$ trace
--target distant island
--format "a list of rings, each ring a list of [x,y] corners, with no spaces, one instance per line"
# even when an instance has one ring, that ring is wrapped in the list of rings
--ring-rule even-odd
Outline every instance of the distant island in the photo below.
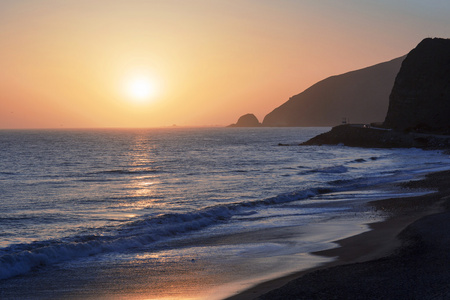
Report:
[[[335,127],[329,132],[320,135],[302,144],[303,145],[341,144],[349,146],[372,147],[412,147],[432,149],[450,148],[450,39],[434,38],[427,38],[422,41],[405,58],[396,79],[389,98],[389,106],[384,122],[380,124],[353,125],[349,124]]]

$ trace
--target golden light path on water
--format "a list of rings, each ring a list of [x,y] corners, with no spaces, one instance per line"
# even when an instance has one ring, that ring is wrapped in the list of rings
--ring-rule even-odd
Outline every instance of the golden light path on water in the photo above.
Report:
[[[269,280],[275,277],[282,276],[299,268],[299,264],[304,268],[312,267],[327,260],[304,253],[296,255],[282,255],[285,260],[293,260],[292,265],[297,267],[291,270],[279,270],[268,274],[265,270],[261,269],[257,277],[251,277],[247,274],[249,270],[256,268],[262,258],[250,257],[243,252],[241,245],[247,239],[238,236],[229,241],[233,247],[223,245],[220,239],[204,239],[200,238],[193,242],[168,241],[169,248],[156,251],[151,251],[131,254],[116,266],[113,274],[115,278],[127,282],[126,287],[116,292],[127,299],[190,300],[219,300],[250,287],[257,283]],[[151,171],[154,161],[151,143],[148,136],[141,135],[136,137],[127,155],[130,162],[139,175],[134,176],[127,187],[130,198],[138,198],[139,200],[121,203],[121,207],[126,215],[131,218],[139,216],[139,212],[145,211],[149,212],[153,208],[163,211],[165,205],[164,201],[158,198],[159,181],[157,175],[147,174],[139,174],[139,169],[144,173]],[[277,259],[265,258],[264,266],[273,271],[277,269]],[[218,263],[216,256],[220,256],[222,263]],[[211,269],[212,264],[217,267]]]

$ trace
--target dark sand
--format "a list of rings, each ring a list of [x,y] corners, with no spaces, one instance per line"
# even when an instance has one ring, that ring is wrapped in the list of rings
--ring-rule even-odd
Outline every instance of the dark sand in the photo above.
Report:
[[[450,299],[450,170],[427,175],[426,179],[402,184],[403,188],[432,189],[438,192],[416,197],[400,198],[375,201],[371,203],[375,208],[387,212],[389,216],[386,221],[370,224],[372,230],[337,242],[340,247],[320,252],[315,254],[338,258],[334,261],[322,266],[263,283],[228,299],[232,300],[243,299]]]

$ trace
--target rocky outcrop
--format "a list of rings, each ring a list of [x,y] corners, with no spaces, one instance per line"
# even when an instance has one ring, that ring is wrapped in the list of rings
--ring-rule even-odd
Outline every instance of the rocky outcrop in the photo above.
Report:
[[[450,39],[428,38],[422,41],[418,46],[409,53],[403,63],[395,81],[390,98],[388,113],[385,119],[384,126],[400,130],[410,130],[434,132],[450,133]]]
[[[382,128],[374,128],[369,126],[355,125],[344,125],[335,127],[329,132],[320,135],[302,144],[305,145],[342,144],[349,146],[370,147],[413,147],[429,149],[450,149],[450,39],[424,39],[420,44],[407,55],[396,78],[390,98],[389,109]]]
[[[381,128],[367,127],[360,125],[351,125],[347,124],[334,127],[330,131],[317,136],[300,145],[337,145],[339,144],[354,147],[381,148],[408,148],[439,149],[446,149],[450,148],[450,136],[442,136],[438,135],[417,133],[413,132],[409,133]]]
[[[236,124],[233,124],[228,127],[257,127],[261,126],[261,124],[258,120],[256,116],[253,114],[245,114],[239,118]]]
[[[343,117],[358,123],[367,123],[384,120],[388,107],[389,95],[393,86],[395,78],[399,70],[404,57],[396,59],[369,67],[340,75],[330,77],[319,82],[299,94],[292,97],[282,105],[274,110],[265,117],[262,124],[269,127],[294,126],[332,126],[341,123]]]

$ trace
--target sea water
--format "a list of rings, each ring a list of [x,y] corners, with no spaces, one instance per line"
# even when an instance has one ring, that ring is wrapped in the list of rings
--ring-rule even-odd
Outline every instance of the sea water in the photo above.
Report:
[[[386,184],[413,179],[428,172],[449,168],[450,158],[440,152],[415,149],[364,149],[341,146],[297,146],[302,142],[330,128],[169,128],[165,129],[43,130],[0,130],[0,293],[1,297],[52,298],[97,298],[101,297],[206,299],[221,298],[258,282],[321,263],[327,260],[307,253],[334,247],[333,240],[366,230],[364,224],[376,219],[377,215],[366,203],[371,200],[402,195],[407,193]]]

